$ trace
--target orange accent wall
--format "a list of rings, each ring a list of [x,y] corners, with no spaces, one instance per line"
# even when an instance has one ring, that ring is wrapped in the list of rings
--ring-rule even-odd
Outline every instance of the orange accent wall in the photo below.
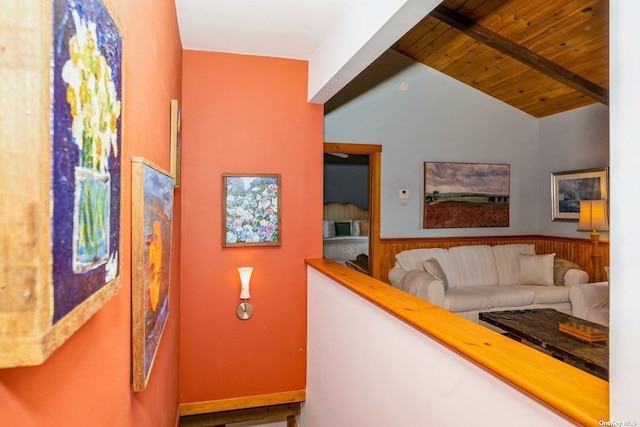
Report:
[[[182,166],[182,222],[180,353],[180,402],[188,403],[305,389],[306,375],[306,277],[305,258],[322,256],[322,188],[323,106],[307,103],[307,63],[303,61],[196,51],[183,51]],[[222,173],[280,173],[282,192],[282,245],[277,247],[222,248]],[[240,292],[238,266],[254,266],[251,284],[251,301],[255,310],[253,317],[245,321],[238,319],[235,314]]]
[[[102,308],[41,366],[0,370],[0,426],[175,426],[177,420],[179,383],[178,379],[180,244],[180,191],[176,191],[171,277],[170,314],[147,389],[143,392],[132,393],[131,381],[131,156],[142,156],[169,170],[169,125],[170,99],[180,99],[182,51],[174,0],[112,0],[113,4],[124,26],[124,95],[122,156],[121,291]]]

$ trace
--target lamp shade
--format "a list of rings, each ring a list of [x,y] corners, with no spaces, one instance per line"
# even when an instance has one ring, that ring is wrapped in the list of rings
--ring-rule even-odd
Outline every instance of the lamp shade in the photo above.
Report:
[[[607,213],[606,200],[580,200],[580,208],[579,221],[577,231],[593,231],[608,230],[609,228],[607,217]]]
[[[239,267],[238,270],[240,276],[241,282],[241,290],[240,299],[250,299],[250,279],[253,271],[253,267]]]

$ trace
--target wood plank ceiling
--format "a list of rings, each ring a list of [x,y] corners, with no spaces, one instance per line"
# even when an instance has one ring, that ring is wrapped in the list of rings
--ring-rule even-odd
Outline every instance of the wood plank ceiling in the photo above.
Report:
[[[392,48],[424,64],[536,117],[543,117],[598,102],[608,105],[609,71],[609,0],[446,0],[399,40]]]

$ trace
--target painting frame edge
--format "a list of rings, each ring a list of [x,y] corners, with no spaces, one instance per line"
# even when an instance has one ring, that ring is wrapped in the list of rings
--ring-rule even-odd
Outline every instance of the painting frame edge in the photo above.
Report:
[[[169,172],[145,158],[141,157],[131,157],[132,174],[131,185],[132,190],[131,201],[131,260],[132,264],[131,273],[131,295],[132,301],[131,305],[132,317],[131,321],[132,327],[132,387],[134,392],[140,392],[145,390],[150,378],[167,322],[171,312],[169,300],[166,318],[159,333],[156,347],[147,372],[145,370],[145,355],[146,333],[145,317],[146,311],[145,289],[146,285],[144,278],[144,249],[146,242],[144,235],[144,167],[147,166],[173,180],[173,178]],[[168,270],[169,283],[168,294],[170,292],[171,263]],[[173,219],[172,222],[172,232],[169,239],[173,239]],[[170,249],[169,259],[171,259],[171,247]],[[172,203],[176,203],[174,198]]]
[[[222,215],[221,222],[222,234],[221,239],[223,248],[244,247],[259,247],[263,246],[272,247],[282,246],[282,183],[281,174],[277,173],[224,173],[222,176]],[[276,179],[277,185],[277,237],[277,241],[273,242],[231,242],[227,241],[227,229],[226,225],[228,220],[229,213],[228,207],[227,180],[230,178],[247,178],[249,177],[257,177],[272,178]]]
[[[181,183],[181,110],[179,100],[173,98],[170,102],[170,174],[173,176],[175,188],[179,188]]]
[[[567,171],[551,172],[551,207],[552,221],[557,222],[577,222],[579,218],[579,211],[574,213],[566,213],[560,212],[559,205],[559,184],[562,179],[577,179],[593,177],[597,177],[601,178],[600,191],[603,199],[608,203],[609,193],[609,167],[601,167],[599,168],[593,168]]]

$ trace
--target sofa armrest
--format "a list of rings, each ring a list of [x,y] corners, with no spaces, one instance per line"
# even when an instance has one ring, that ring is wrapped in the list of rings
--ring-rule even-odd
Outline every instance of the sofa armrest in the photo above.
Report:
[[[409,271],[396,266],[389,271],[388,278],[391,285],[396,288],[402,289],[402,284],[404,277]]]
[[[594,309],[609,307],[609,289],[608,282],[601,282],[599,283],[589,283],[571,286],[569,290],[569,298],[572,309],[572,315],[581,319],[590,320],[589,313]]]
[[[389,280],[393,286],[412,295],[442,307],[444,306],[445,288],[443,282],[430,273],[419,270],[405,270],[398,267],[393,267],[389,273]]]
[[[564,277],[564,282],[565,286],[569,286],[585,284],[589,282],[589,276],[587,272],[583,270],[579,269],[568,269]]]
[[[445,290],[443,282],[428,273],[424,273],[432,277],[426,277],[420,280],[416,288],[415,296],[416,296],[433,304],[444,308],[445,296]]]

